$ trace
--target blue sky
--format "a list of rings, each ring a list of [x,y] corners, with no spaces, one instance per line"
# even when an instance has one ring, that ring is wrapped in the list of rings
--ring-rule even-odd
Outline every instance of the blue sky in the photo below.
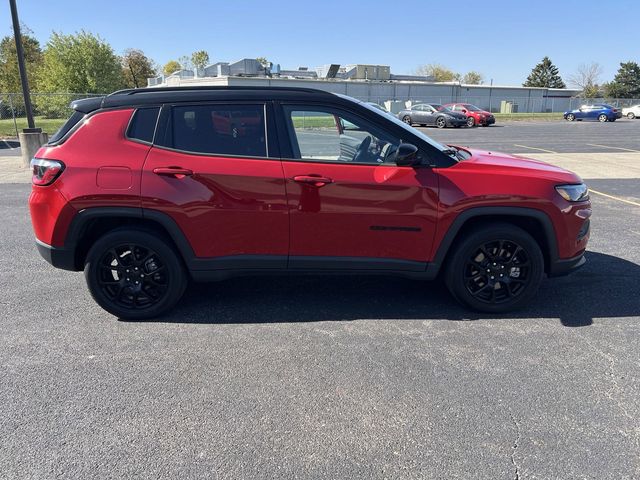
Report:
[[[360,1],[341,0],[303,1],[262,1],[122,0],[99,1],[61,0],[53,1],[17,0],[21,22],[27,25],[44,45],[52,31],[72,33],[82,29],[98,34],[110,43],[118,55],[127,48],[139,48],[160,64],[200,49],[207,50],[212,61],[231,61],[246,57],[264,56],[285,68],[311,67],[327,63],[375,63],[391,65],[393,73],[411,73],[422,63],[440,63],[460,73],[475,69],[498,85],[521,84],[534,65],[545,55],[549,55],[565,78],[582,63],[597,62],[603,66],[603,81],[611,80],[621,61],[640,61],[640,0],[564,0],[527,2],[518,0]],[[8,4],[0,6],[0,35],[9,34],[11,22]]]

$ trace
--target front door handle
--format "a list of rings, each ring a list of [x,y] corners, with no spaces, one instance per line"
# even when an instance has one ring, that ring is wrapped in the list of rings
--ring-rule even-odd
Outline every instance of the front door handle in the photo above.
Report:
[[[193,175],[193,171],[189,169],[173,166],[168,167],[159,167],[153,169],[153,173],[158,175],[165,176],[173,176],[177,178],[182,178],[185,176],[189,176]]]
[[[307,175],[302,175],[294,176],[293,179],[295,182],[302,183],[312,186],[319,187],[332,183],[332,179],[330,178],[314,174]]]

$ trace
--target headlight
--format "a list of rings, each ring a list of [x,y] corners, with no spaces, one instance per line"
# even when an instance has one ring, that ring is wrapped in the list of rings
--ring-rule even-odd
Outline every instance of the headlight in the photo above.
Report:
[[[556,191],[566,200],[572,202],[576,202],[586,200],[589,198],[589,192],[588,187],[584,184],[575,184],[571,185],[559,185],[555,187]]]

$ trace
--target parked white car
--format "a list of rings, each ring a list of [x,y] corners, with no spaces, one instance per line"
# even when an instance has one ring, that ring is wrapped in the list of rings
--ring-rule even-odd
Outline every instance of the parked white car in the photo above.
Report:
[[[640,104],[628,107],[622,109],[622,113],[624,117],[625,116],[630,119],[639,118],[640,118]]]

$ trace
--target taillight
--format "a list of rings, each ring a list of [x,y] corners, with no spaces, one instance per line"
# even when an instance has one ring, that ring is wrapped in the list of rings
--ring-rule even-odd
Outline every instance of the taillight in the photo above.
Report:
[[[49,185],[54,182],[63,171],[66,165],[60,161],[37,158],[33,158],[30,163],[32,170],[32,182],[34,185],[43,186]]]

